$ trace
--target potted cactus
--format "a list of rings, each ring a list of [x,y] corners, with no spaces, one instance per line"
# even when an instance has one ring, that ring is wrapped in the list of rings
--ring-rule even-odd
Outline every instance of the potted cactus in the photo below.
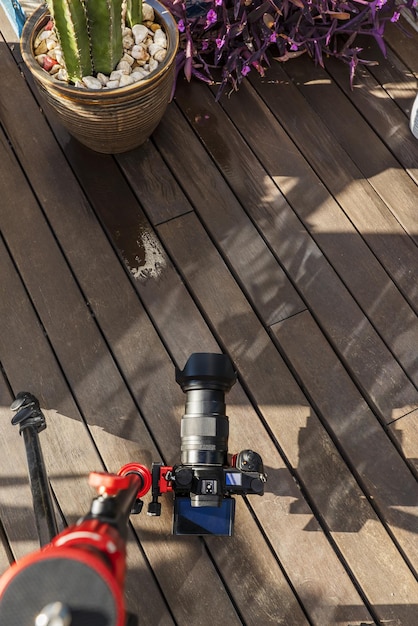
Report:
[[[109,153],[123,152],[141,145],[152,133],[161,119],[168,104],[174,83],[175,60],[178,44],[178,30],[172,14],[157,0],[148,0],[143,6],[141,0],[47,0],[47,9],[41,7],[26,21],[21,38],[22,56],[33,76],[38,89],[57,114],[67,130],[83,144],[98,152]]]

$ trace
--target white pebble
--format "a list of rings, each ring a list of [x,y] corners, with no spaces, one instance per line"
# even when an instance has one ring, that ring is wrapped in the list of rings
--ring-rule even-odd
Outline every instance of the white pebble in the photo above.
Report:
[[[35,49],[34,51],[36,56],[38,56],[47,52],[48,50],[48,48],[46,40],[42,40],[39,44]]]
[[[57,61],[59,64],[63,65],[64,63],[63,54],[61,49],[56,48],[50,51],[49,56]]]
[[[39,54],[41,55],[36,55],[35,58],[38,64],[39,64],[42,68],[44,63],[45,57],[48,55],[44,54]]]
[[[119,86],[119,80],[109,80],[106,85],[106,88],[111,89],[120,87]]]
[[[158,45],[163,48],[167,48],[167,39],[165,34],[163,30],[159,29],[155,32],[154,37],[154,43]]]
[[[120,80],[119,85],[121,87],[133,84],[134,82],[134,81],[131,76],[132,75],[122,75]]]
[[[117,66],[115,71],[119,71],[123,73],[122,74],[126,75],[130,74],[131,70],[131,65],[126,61],[120,61]]]
[[[155,57],[155,53],[160,50],[163,50],[163,48],[157,44],[153,43],[149,45],[148,50],[149,54],[153,57]]]
[[[111,81],[116,80],[120,80],[120,79],[123,74],[120,70],[115,70],[111,72],[110,77],[109,77]]]
[[[99,72],[97,75],[97,79],[101,82],[102,85],[106,85],[109,81],[109,77],[104,74]]]
[[[153,58],[159,63],[161,63],[165,59],[167,54],[167,50],[163,48],[160,48],[154,53]]]
[[[102,89],[102,83],[96,78],[92,76],[87,76],[82,78],[82,81],[87,88],[95,90]]]
[[[159,64],[157,60],[151,57],[149,63],[149,68],[150,72],[153,72],[157,68]]]
[[[142,68],[135,68],[131,75],[131,78],[136,82],[145,78],[149,75],[149,72],[148,72]]]
[[[142,10],[142,17],[144,22],[149,21],[153,23],[155,19],[154,12],[153,8],[149,5],[145,3],[143,3]]]
[[[127,27],[123,28],[123,38],[124,54],[114,71],[109,76],[98,72],[97,77],[91,76],[83,77],[82,81],[76,81],[76,87],[95,90],[106,89],[114,89],[138,82],[148,77],[150,73],[156,70],[158,66],[164,59],[167,53],[167,38],[163,30],[155,23],[154,11],[149,5],[143,4],[143,14],[144,24],[135,25],[132,30]],[[36,40],[37,53],[35,57],[39,65],[43,68],[47,50],[49,56],[57,61],[49,72],[54,78],[64,82],[68,82],[68,74],[66,70],[61,48],[54,31],[43,31]]]
[[[125,61],[126,62],[130,64],[128,65],[132,65],[134,62],[134,58],[129,54],[125,53],[121,59],[121,61]]]
[[[132,57],[138,61],[140,60],[145,62],[149,59],[149,55],[146,48],[142,45],[136,45],[132,48],[131,53]]]
[[[49,39],[51,34],[51,31],[44,30],[36,37],[34,45],[35,49],[43,40]]]
[[[62,68],[57,72],[56,77],[57,79],[63,81],[67,81],[68,79],[68,74],[65,68]]]
[[[123,38],[123,49],[125,50],[129,50],[135,43],[135,41],[132,35],[125,35]]]
[[[132,32],[135,40],[135,44],[139,45],[138,44],[145,40],[148,35],[148,31],[147,27],[141,24],[133,25]]]

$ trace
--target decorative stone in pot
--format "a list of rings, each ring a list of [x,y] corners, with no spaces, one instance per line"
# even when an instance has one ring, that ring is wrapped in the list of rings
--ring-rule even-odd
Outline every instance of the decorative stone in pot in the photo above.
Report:
[[[103,153],[120,153],[136,148],[148,139],[162,118],[169,102],[174,83],[175,61],[178,45],[178,31],[176,23],[170,12],[157,0],[147,0],[147,4],[154,8],[155,22],[160,25],[166,36],[167,42],[167,51],[165,57],[150,74],[138,82],[115,88],[89,89],[58,80],[43,69],[35,58],[34,47],[38,36],[48,23],[50,19],[49,11],[42,7],[35,11],[26,22],[21,35],[21,49],[23,60],[31,72],[39,91],[58,116],[61,122],[71,135],[83,144],[95,151]]]

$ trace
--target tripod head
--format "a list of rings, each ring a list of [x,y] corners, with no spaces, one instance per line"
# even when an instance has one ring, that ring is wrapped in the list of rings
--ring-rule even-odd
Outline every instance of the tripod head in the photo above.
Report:
[[[124,585],[126,565],[126,539],[129,516],[133,509],[140,510],[138,502],[144,491],[144,482],[138,473],[126,475],[115,475],[104,473],[90,473],[89,484],[97,489],[98,495],[91,503],[90,511],[75,524],[53,538],[51,542],[40,550],[23,558],[12,566],[0,580],[0,623],[10,626],[126,626],[129,618],[129,624],[134,624],[134,616],[126,616],[124,600]]]

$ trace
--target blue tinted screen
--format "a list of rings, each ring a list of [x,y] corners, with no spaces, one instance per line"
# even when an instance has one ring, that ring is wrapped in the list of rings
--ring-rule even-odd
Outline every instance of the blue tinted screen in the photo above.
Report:
[[[177,497],[174,502],[174,526],[173,531],[175,535],[205,535],[228,536],[232,535],[235,507],[235,501],[231,498],[224,498],[220,507],[192,507],[190,498],[186,497]]]

